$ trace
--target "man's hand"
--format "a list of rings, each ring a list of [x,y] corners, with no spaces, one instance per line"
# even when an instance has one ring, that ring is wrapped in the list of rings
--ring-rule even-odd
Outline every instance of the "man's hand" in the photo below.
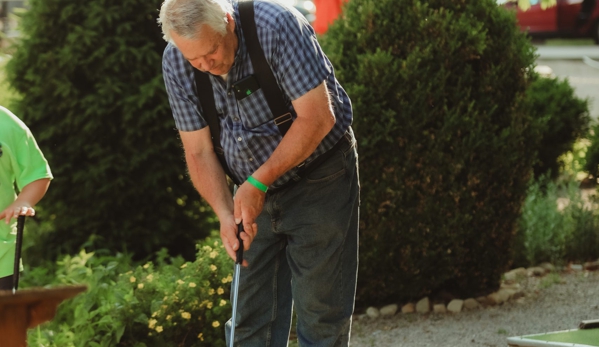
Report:
[[[4,219],[6,224],[10,224],[12,218],[17,219],[20,215],[27,216],[35,216],[35,210],[29,204],[22,202],[15,201],[4,210],[0,214],[0,220]]]
[[[238,227],[232,214],[229,218],[220,218],[220,236],[226,251],[231,258],[236,262],[236,251],[239,247],[239,242],[237,238],[237,233]],[[244,232],[240,235],[243,241],[244,245],[244,250],[248,250],[251,242],[254,239]],[[241,266],[247,266],[248,262],[244,259]],[[254,222],[254,230],[257,230],[257,226]]]
[[[243,223],[244,231],[241,235],[241,237],[244,243],[244,249],[248,250],[258,231],[255,221],[262,211],[266,194],[247,182],[244,182],[237,190],[234,199],[234,218],[236,224]]]

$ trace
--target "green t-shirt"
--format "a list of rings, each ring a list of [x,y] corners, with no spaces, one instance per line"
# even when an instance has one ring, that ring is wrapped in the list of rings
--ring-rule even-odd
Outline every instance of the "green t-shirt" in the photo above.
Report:
[[[29,129],[25,124],[7,109],[0,106],[0,209],[1,212],[16,199],[15,183],[19,190],[34,181],[46,178],[53,178],[48,164]],[[0,221],[0,277],[13,275],[16,235],[16,220],[12,219],[13,223],[6,225],[5,220]]]

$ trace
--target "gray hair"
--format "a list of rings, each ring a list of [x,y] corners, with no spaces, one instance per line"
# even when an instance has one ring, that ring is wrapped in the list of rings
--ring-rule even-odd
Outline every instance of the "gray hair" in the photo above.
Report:
[[[158,22],[161,26],[164,40],[172,43],[171,32],[172,31],[187,39],[197,39],[198,32],[201,26],[205,24],[210,26],[214,30],[222,35],[226,34],[227,19],[226,14],[233,14],[233,8],[229,0],[165,0],[161,7]]]

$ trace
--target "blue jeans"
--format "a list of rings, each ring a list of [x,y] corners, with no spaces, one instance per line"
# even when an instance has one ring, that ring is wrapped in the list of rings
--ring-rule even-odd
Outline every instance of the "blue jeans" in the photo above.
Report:
[[[297,315],[297,331],[299,346],[348,346],[356,287],[358,254],[359,186],[357,155],[353,135],[350,143],[343,146],[316,169],[289,188],[267,194],[263,211],[257,220],[258,233],[249,250],[243,253],[250,266],[241,269],[235,335],[235,346],[252,347],[273,347],[288,346],[293,308]],[[231,324],[231,319],[226,323],[226,338],[228,347]]]

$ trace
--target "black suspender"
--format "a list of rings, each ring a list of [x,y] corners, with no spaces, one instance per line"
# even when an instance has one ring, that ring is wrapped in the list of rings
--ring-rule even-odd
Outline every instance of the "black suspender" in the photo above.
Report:
[[[214,96],[212,90],[212,85],[207,73],[204,73],[194,68],[194,73],[198,98],[198,102],[201,106],[205,118],[208,123],[215,153],[221,165],[227,176],[228,176],[237,184],[239,184],[231,173],[226,161],[224,154],[224,151],[220,142],[220,125],[216,109]],[[200,89],[204,90],[206,92],[200,92]]]
[[[247,47],[258,83],[262,89],[270,109],[275,118],[273,120],[283,137],[291,125],[292,121],[292,116],[286,104],[283,94],[265,57],[259,42],[254,17],[254,7],[253,1],[239,1],[239,9],[241,20],[241,26]],[[226,174],[238,185],[241,183],[236,181],[227,165],[223,149],[220,143],[220,125],[216,108],[212,86],[209,75],[194,68],[194,72],[199,105],[203,111],[203,115],[208,123],[215,152]]]
[[[253,1],[240,1],[239,7],[242,29],[255,74],[262,89],[270,109],[275,118],[274,119],[275,124],[277,125],[282,136],[284,136],[291,125],[292,121],[292,117],[284,100],[283,93],[280,88],[264,55],[264,53],[259,42],[254,17],[254,10]]]

